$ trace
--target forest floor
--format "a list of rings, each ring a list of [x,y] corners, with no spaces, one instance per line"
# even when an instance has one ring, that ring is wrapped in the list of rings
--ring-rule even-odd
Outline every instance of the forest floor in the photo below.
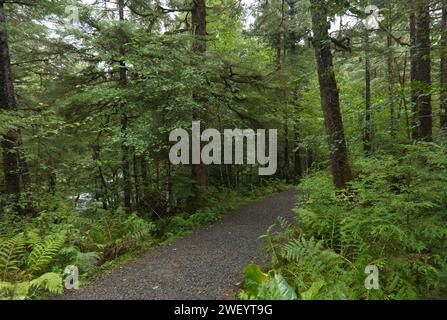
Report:
[[[151,299],[167,299],[171,300],[184,299],[190,300],[217,299],[233,299],[243,279],[243,270],[247,264],[253,262],[263,265],[268,262],[268,255],[262,250],[263,242],[258,237],[265,233],[268,227],[276,222],[280,216],[290,220],[296,215],[292,210],[296,202],[296,191],[291,190],[270,196],[239,208],[227,214],[220,220],[213,224],[198,230],[186,237],[173,241],[171,244],[148,251],[135,260],[112,270],[110,273],[101,275],[89,285],[79,290],[70,292],[64,295],[62,299],[113,299],[134,299],[138,300]]]

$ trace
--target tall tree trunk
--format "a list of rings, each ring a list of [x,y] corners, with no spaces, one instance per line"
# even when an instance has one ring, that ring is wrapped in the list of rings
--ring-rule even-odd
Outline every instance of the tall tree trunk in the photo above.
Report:
[[[411,67],[410,71],[411,85],[412,119],[411,123],[412,129],[412,140],[418,140],[420,136],[419,131],[419,123],[417,118],[418,110],[418,97],[417,82],[416,84],[418,65],[417,43],[416,20],[417,22],[416,13],[416,7],[415,0],[411,0],[410,5],[410,16],[409,20],[411,45],[410,52],[410,57]]]
[[[411,130],[410,119],[408,110],[408,106],[406,94],[406,87],[407,71],[407,67],[408,55],[406,54],[405,53],[402,71],[402,74],[400,70],[398,71],[399,77],[400,91],[401,99],[401,103],[403,107],[405,119],[407,140],[411,140]]]
[[[128,121],[129,123],[127,112],[126,110],[121,110],[121,140],[122,162],[123,185],[124,201],[124,206],[125,210],[129,213],[132,209],[132,205],[131,201],[132,197],[132,186],[130,174],[130,168],[128,139],[127,140]],[[120,78],[120,82],[123,87],[127,86],[127,70],[126,65],[124,61],[120,61],[119,65],[120,67],[119,74]],[[120,22],[124,21],[124,0],[119,0],[118,4],[119,16],[119,20]],[[123,56],[125,55],[124,43],[122,43],[120,47],[120,55]],[[122,29],[123,37],[122,41],[125,42],[124,32]],[[124,109],[127,107],[122,104],[120,107]]]
[[[135,199],[135,205],[138,210],[142,209],[141,208],[142,197],[141,190],[141,185],[139,168],[138,161],[140,156],[137,156],[136,153],[135,147],[132,148],[133,158],[133,173],[134,179]]]
[[[333,67],[333,59],[331,49],[331,41],[329,35],[330,24],[328,21],[328,11],[327,4],[321,0],[311,0],[312,20],[312,26],[314,35],[313,44],[317,63],[320,88],[321,102],[325,120],[325,124],[330,152],[332,174],[334,183],[337,188],[343,188],[352,178],[352,173],[348,158],[348,152],[345,139],[343,124],[339,100],[339,93]]]
[[[20,130],[16,129],[11,129],[3,134],[1,143],[3,159],[3,165],[5,184],[5,192],[12,196],[12,200],[16,202],[18,201],[21,190],[20,183],[20,161],[19,157],[20,135]],[[13,84],[9,49],[7,32],[6,29],[6,20],[4,8],[4,1],[0,1],[0,108],[4,109],[8,111],[13,111],[17,110]]]
[[[194,38],[192,48],[193,52],[199,55],[205,53],[207,49],[206,40],[206,0],[194,0],[192,8],[192,30]],[[192,164],[192,175],[198,186],[206,186],[206,172],[204,164],[200,162],[199,164]],[[202,92],[201,88],[197,88],[193,94],[193,100],[203,108],[205,107],[206,102]],[[200,134],[203,130],[204,125],[203,112],[194,107],[192,117],[194,121],[202,121],[201,123]]]
[[[284,121],[286,121],[284,127],[285,142],[284,145],[284,178],[285,178],[288,183],[289,181],[289,166],[290,168],[289,159],[289,129],[287,121],[287,119]]]
[[[127,139],[128,121],[128,117],[124,113],[121,117],[121,140],[122,162],[123,185],[124,203],[125,210],[129,213],[132,209],[132,205],[131,201],[132,197],[132,187],[130,173],[129,148]]]
[[[141,208],[146,211],[149,207],[149,201],[150,197],[149,194],[151,181],[150,176],[148,169],[147,159],[145,154],[142,154],[139,160],[140,164],[140,168],[142,184],[141,192],[142,194],[142,203]]]
[[[297,128],[295,128],[294,137],[294,146],[295,150],[294,153],[294,178],[297,183],[300,179],[301,179],[303,175],[302,162],[300,152],[299,144],[300,140],[300,136]]]
[[[441,79],[441,84],[440,107],[440,114],[441,112],[440,121],[440,125],[442,130],[447,130],[447,0],[442,0],[442,23],[441,34],[442,32],[441,39],[441,73],[440,71]]]
[[[418,87],[418,120],[420,128],[420,139],[424,141],[432,141],[432,115],[431,94],[429,93],[431,89],[431,56],[430,27],[430,0],[425,0],[418,4],[417,11],[416,37],[417,43],[417,54],[418,64],[416,76],[416,83]]]
[[[396,121],[395,107],[394,84],[395,78],[395,74],[393,66],[394,57],[393,48],[393,40],[391,36],[392,31],[392,24],[390,20],[388,24],[387,47],[387,63],[388,85],[388,103],[390,111],[390,134],[392,138],[395,138],[397,134]]]
[[[22,187],[23,191],[27,192],[28,194],[31,190],[31,180],[29,168],[26,156],[24,151],[22,147],[22,142],[20,138],[19,143],[18,154],[19,158],[20,176],[21,174]],[[29,202],[26,206],[31,205]],[[28,202],[29,198],[27,201]]]
[[[365,58],[365,120],[364,118],[365,123],[364,128],[364,152],[366,155],[370,155],[372,151],[371,130],[371,77],[370,66],[369,43],[369,32],[365,27],[365,52],[364,50]]]
[[[166,188],[165,192],[166,196],[166,211],[167,215],[170,215],[172,210],[172,189],[173,185],[172,184],[172,180],[171,163],[169,159],[166,159],[165,163],[166,175]]]
[[[96,197],[102,201],[103,205],[103,209],[106,210],[111,202],[111,199],[109,198],[109,194],[106,180],[103,174],[101,160],[101,147],[99,143],[99,139],[97,139],[97,142],[92,146],[93,150],[93,161],[96,163],[97,171],[95,178],[95,183],[97,187]]]

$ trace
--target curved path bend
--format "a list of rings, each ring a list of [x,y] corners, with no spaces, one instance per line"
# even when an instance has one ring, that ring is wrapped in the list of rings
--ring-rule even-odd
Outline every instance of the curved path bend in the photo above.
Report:
[[[151,250],[143,254],[135,260],[113,270],[108,274],[101,275],[93,283],[78,291],[65,295],[62,299],[110,299],[114,300],[121,299],[127,300],[162,299],[174,300],[181,299],[193,300],[212,299],[232,299],[243,278],[242,270],[250,262],[265,264],[269,259],[262,249],[263,242],[258,239],[270,225],[274,224],[279,216],[292,220],[295,215],[292,211],[296,200],[296,191],[291,190],[270,196],[239,208],[225,215],[220,220],[168,245]]]

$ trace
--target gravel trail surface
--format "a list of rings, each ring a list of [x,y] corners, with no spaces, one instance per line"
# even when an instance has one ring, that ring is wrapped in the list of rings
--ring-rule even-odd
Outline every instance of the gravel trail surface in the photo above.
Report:
[[[99,276],[93,283],[75,292],[71,292],[63,296],[63,299],[110,299],[114,300],[121,299],[129,300],[160,299],[176,300],[181,299],[193,300],[214,299],[232,299],[243,278],[242,272],[247,263],[254,262],[264,264],[268,258],[262,249],[262,241],[257,238],[265,233],[266,229],[275,222],[279,216],[292,220],[295,215],[292,211],[296,200],[296,191],[290,190],[257,201],[237,209],[225,215],[222,219],[183,238],[176,240],[169,245],[150,250],[135,260],[115,269],[110,273]]]

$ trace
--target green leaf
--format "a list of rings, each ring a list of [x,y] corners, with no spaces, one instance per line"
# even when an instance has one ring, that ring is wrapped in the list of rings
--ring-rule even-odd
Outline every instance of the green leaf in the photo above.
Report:
[[[264,300],[296,300],[298,299],[297,295],[294,290],[283,277],[281,274],[274,272],[270,272],[268,280],[260,287],[258,298]]]
[[[254,296],[258,296],[259,289],[262,284],[268,280],[268,275],[262,272],[262,271],[258,265],[254,264],[250,264],[245,268],[244,272],[245,278],[245,289],[248,294]]]
[[[301,295],[300,295],[302,300],[314,300],[317,295],[322,287],[324,286],[325,282],[322,280],[315,282],[312,283],[311,287],[307,290],[301,293]]]

